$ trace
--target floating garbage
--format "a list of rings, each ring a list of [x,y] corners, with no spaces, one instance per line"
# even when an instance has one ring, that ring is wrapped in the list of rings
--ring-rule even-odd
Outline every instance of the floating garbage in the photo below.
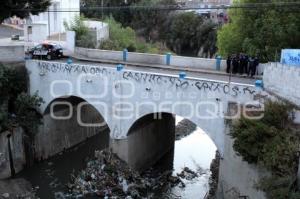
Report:
[[[178,185],[180,187],[184,189],[185,185],[181,178],[187,179],[193,178],[198,176],[198,174],[186,167],[183,170],[180,174],[173,176],[171,171],[160,173],[150,169],[142,173],[140,173],[129,168],[127,164],[108,150],[95,151],[95,158],[87,162],[87,168],[79,173],[77,176],[71,175],[72,181],[66,185],[70,193],[65,194],[65,198],[95,197],[111,199],[112,198],[132,199],[143,198],[153,198],[153,192],[154,193],[160,190],[164,187],[173,187]]]

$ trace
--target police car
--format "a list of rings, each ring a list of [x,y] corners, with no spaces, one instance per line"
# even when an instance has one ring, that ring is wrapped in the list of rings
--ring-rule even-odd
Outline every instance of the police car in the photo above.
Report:
[[[64,57],[63,56],[63,50],[61,46],[57,44],[53,43],[42,43],[44,44],[40,44],[32,48],[27,51],[27,56],[28,54],[29,58],[45,58],[49,60],[60,58]]]

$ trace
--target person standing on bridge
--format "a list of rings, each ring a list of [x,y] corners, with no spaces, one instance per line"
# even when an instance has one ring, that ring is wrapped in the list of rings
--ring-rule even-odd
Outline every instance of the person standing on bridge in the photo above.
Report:
[[[252,56],[249,60],[249,67],[248,76],[250,75],[252,79],[256,73],[258,65],[259,65],[259,61],[258,56],[254,57]]]
[[[238,54],[234,55],[234,56],[232,60],[232,67],[233,65],[232,73],[235,74],[238,72],[239,66],[239,55]]]
[[[229,73],[231,73],[231,65],[232,59],[230,55],[229,54],[226,61],[227,65],[226,72]]]
[[[242,74],[247,73],[247,67],[248,61],[246,57],[246,54],[242,53],[240,55],[240,62],[239,71],[240,75],[244,75]]]

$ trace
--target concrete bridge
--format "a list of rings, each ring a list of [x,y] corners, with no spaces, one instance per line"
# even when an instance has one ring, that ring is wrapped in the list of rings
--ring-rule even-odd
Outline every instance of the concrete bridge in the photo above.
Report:
[[[144,72],[119,68],[104,67],[95,63],[81,64],[71,64],[33,60],[27,60],[26,65],[30,81],[30,94],[37,92],[46,102],[41,106],[40,111],[44,116],[44,124],[37,138],[38,147],[36,155],[40,158],[46,158],[93,135],[106,124],[110,130],[110,148],[133,167],[142,168],[153,163],[174,146],[174,131],[175,125],[174,114],[189,119],[206,132],[213,141],[222,155],[224,155],[225,139],[227,131],[226,120],[230,116],[236,117],[241,114],[232,114],[233,110],[240,110],[241,105],[253,104],[254,97],[257,92],[254,85],[241,84],[212,80],[149,72]],[[45,144],[52,141],[52,144]]]

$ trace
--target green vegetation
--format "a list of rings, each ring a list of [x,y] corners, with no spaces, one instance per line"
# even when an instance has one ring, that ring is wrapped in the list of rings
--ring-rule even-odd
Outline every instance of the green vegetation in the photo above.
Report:
[[[132,28],[128,27],[124,27],[111,16],[104,20],[109,26],[110,36],[109,40],[105,41],[101,43],[100,48],[106,50],[116,50],[120,51],[126,49],[131,52],[152,53],[163,53],[171,51],[158,43],[148,43],[144,40],[137,37],[135,32]],[[84,21],[86,18],[82,16],[76,16],[73,21],[69,24],[64,22],[66,29],[74,31],[76,34],[76,46],[80,47],[89,48],[96,48],[97,41],[96,40],[96,34],[93,30],[89,29],[87,25],[85,25]]]
[[[203,18],[192,12],[186,12],[184,13],[176,14],[168,23],[166,27],[165,40],[172,50],[179,54],[188,54],[196,56],[211,57],[216,53],[216,32],[217,26],[211,21]]]
[[[16,0],[12,1],[3,1],[1,2],[0,11],[0,25],[4,19],[15,16],[22,18],[26,18],[27,17],[31,15],[29,14],[37,15],[38,13],[46,11],[49,6],[51,1],[49,0],[29,0],[27,1]]]
[[[0,98],[0,133],[4,131],[9,130],[15,126],[20,126],[27,130],[26,134],[27,133],[31,135],[35,134],[37,131],[37,127],[40,123],[40,116],[36,110],[40,106],[43,101],[37,94],[30,96],[26,93],[26,77],[15,70],[0,64],[0,89],[1,93]]]
[[[171,20],[173,11],[167,10],[151,9],[151,7],[160,6],[171,5],[175,5],[175,1],[173,0],[142,0],[135,4],[135,5],[139,7],[143,7],[143,9],[138,9],[131,12],[132,17],[132,21],[129,25],[139,32],[139,35],[144,37],[146,41],[150,42],[151,41],[157,41],[164,42],[163,38],[162,37],[166,34],[167,30],[167,23]]]
[[[130,25],[132,23],[133,15],[131,10],[126,8],[122,8],[122,10],[116,10],[105,9],[101,10],[85,9],[88,8],[93,8],[98,7],[96,8],[102,7],[102,1],[103,3],[103,7],[121,7],[133,5],[140,2],[142,0],[126,0],[128,1],[120,0],[81,0],[81,13],[85,16],[89,18],[93,18],[103,20],[109,16],[111,16],[119,22],[125,27]]]
[[[129,49],[127,50],[131,52],[152,53],[163,53],[169,51],[165,48],[162,48],[157,44],[146,43],[146,42],[142,40],[137,38],[135,31],[132,28],[128,27],[124,28],[121,24],[116,21],[111,17],[105,20],[106,23],[108,23],[110,32],[110,39],[106,41],[101,44],[101,49],[112,50],[118,50]]]
[[[66,22],[64,22],[64,25],[67,30],[74,31],[76,34],[76,39],[75,37],[76,42],[76,46],[80,47],[91,48],[95,48],[96,46],[96,35],[89,29],[87,25],[85,25],[84,21],[86,18],[82,16],[76,15],[73,21],[69,24]]]
[[[6,131],[10,131],[14,128],[19,126],[23,128],[24,132],[24,143],[25,149],[26,161],[28,165],[32,165],[33,159],[33,145],[34,137],[38,130],[38,127],[41,123],[41,115],[37,111],[38,107],[43,103],[43,100],[36,94],[32,96],[26,94],[26,77],[24,73],[18,72],[14,69],[11,68],[12,66],[7,67],[0,63],[0,129],[0,133]]]
[[[104,9],[102,17],[102,11],[97,12],[84,9],[91,6],[101,7],[101,1],[91,0],[83,0],[82,12],[86,17],[93,18],[102,19],[108,16],[112,16],[120,25],[117,30],[125,31],[126,36],[119,36],[118,38],[122,37],[121,41],[124,41],[124,37],[127,37],[125,46],[129,46],[131,51],[144,52],[150,52],[154,53],[167,51],[168,48],[172,50],[175,54],[205,57],[213,57],[217,51],[216,46],[217,24],[215,24],[210,20],[198,15],[193,12],[180,12],[168,10],[150,9],[154,6],[175,5],[177,3],[173,0],[129,0],[125,4],[123,0],[116,0],[112,1],[104,0],[103,2],[104,7],[117,6],[123,7],[131,5],[139,7],[139,9],[132,9],[124,8],[117,10]],[[112,39],[105,44],[105,49],[120,49],[119,42],[116,42]],[[130,30],[135,30],[135,36],[139,39],[132,39],[132,34]]]
[[[259,55],[261,60],[266,61],[274,61],[279,59],[281,50],[285,48],[300,48],[300,6],[288,7],[274,7],[276,6],[266,8],[260,7],[253,9],[233,9],[229,11],[230,23],[224,26],[218,33],[218,41],[217,45],[220,52],[223,56],[235,53],[244,52],[250,55]],[[261,0],[236,0],[233,4],[246,3],[261,3]],[[269,0],[266,2],[279,2],[276,0]],[[289,0],[284,0],[280,2],[294,2]]]
[[[265,110],[264,117],[260,120],[253,120],[242,118],[233,124],[231,135],[234,139],[233,148],[243,159],[249,163],[257,164],[262,166],[270,171],[272,175],[261,180],[258,187],[266,192],[268,198],[273,199],[299,198],[299,192],[295,188],[296,175],[298,168],[298,153],[300,141],[299,140],[299,133],[293,122],[293,107],[287,104],[278,102],[273,102],[269,101],[265,106]]]

